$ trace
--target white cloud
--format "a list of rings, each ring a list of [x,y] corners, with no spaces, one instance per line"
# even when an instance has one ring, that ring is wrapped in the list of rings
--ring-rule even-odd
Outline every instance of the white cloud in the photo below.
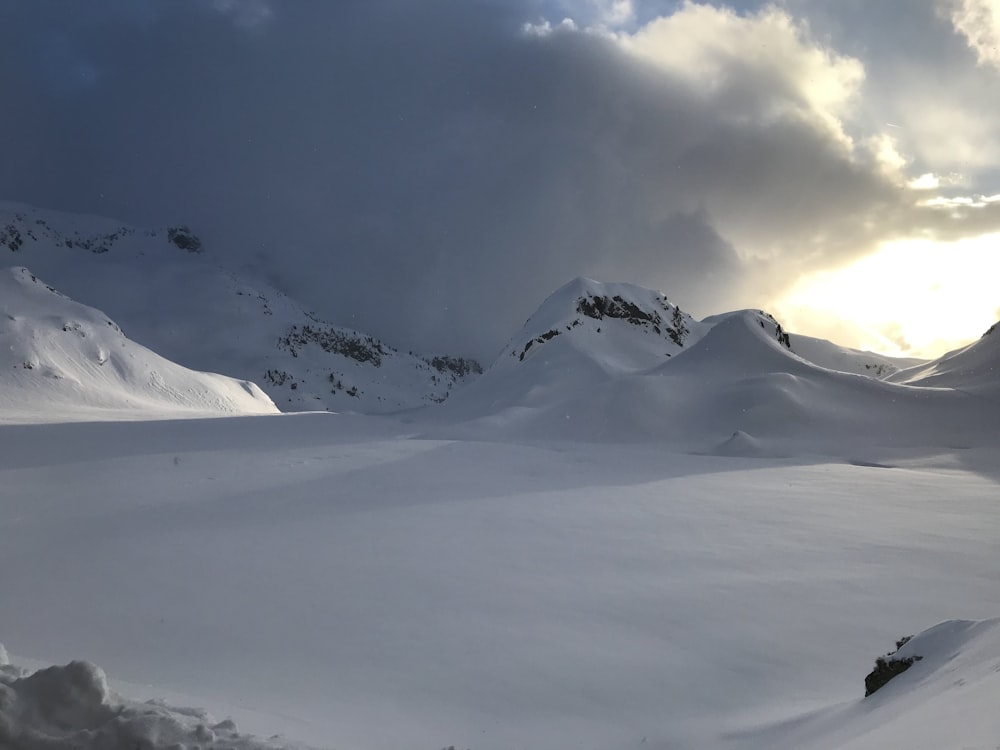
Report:
[[[527,22],[523,24],[521,32],[529,36],[542,37],[546,37],[557,31],[577,31],[577,24],[570,18],[564,18],[560,23],[553,26],[551,22],[546,19],[543,19],[535,23]]]
[[[886,133],[881,133],[868,139],[867,145],[870,152],[883,175],[898,183],[904,181],[903,172],[909,160],[901,154],[895,137]]]
[[[907,182],[909,188],[916,190],[933,190],[941,187],[941,181],[938,176],[932,173],[925,173]]]
[[[949,197],[940,196],[924,201],[920,205],[930,208],[945,209],[980,208],[985,208],[990,205],[1000,203],[1000,194],[988,195],[955,196]]]
[[[969,46],[976,54],[980,65],[990,65],[1000,70],[1000,0],[944,0],[942,5],[956,31],[965,37]]]
[[[601,8],[601,19],[604,24],[613,27],[617,27],[630,22],[635,18],[635,10],[633,0],[603,0],[600,4]]]
[[[653,20],[633,34],[619,34],[617,38],[626,50],[725,103],[730,103],[733,115],[764,121],[791,115],[811,121],[849,145],[842,121],[855,103],[865,76],[864,68],[859,60],[826,49],[810,38],[807,28],[781,9],[771,5],[752,15],[740,15],[731,9],[693,3],[689,0],[674,14]]]

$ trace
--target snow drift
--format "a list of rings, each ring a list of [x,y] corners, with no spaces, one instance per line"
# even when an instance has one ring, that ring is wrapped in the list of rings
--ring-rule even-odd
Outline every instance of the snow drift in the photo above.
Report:
[[[215,374],[191,371],[166,359],[127,338],[118,325],[101,312],[68,299],[21,266],[0,270],[0,421],[52,421],[162,417],[169,416],[209,416],[277,413],[275,405],[255,384]]]
[[[241,735],[231,720],[217,721],[200,709],[170,707],[158,702],[139,703],[121,698],[110,690],[103,669],[82,660],[33,671],[10,665],[5,649],[0,644],[0,747],[13,750],[175,750],[188,747],[206,750],[267,750],[291,745],[263,741],[248,735]]]

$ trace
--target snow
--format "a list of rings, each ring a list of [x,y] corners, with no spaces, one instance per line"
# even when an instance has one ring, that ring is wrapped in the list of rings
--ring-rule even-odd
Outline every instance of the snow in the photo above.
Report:
[[[41,367],[0,381],[4,419],[21,407],[20,424],[0,423],[0,638],[11,652],[0,669],[0,747],[76,749],[234,747],[408,748],[658,750],[994,748],[1000,736],[1000,624],[998,613],[1000,394],[986,364],[971,388],[903,373],[871,372],[864,355],[823,342],[782,342],[777,320],[751,309],[693,322],[657,292],[578,278],[549,298],[484,375],[438,406],[381,416],[317,413],[191,419],[174,395],[132,420],[119,398],[145,398],[143,373],[168,366],[123,337],[103,314],[59,296],[24,270],[4,275],[1,304],[21,305],[4,334],[12,363],[33,355],[72,377],[32,381]],[[917,633],[898,653],[923,658],[867,699],[863,678],[897,638]],[[92,347],[130,347],[148,364],[117,380],[103,380]],[[75,400],[117,416],[104,422],[55,421]],[[189,393],[203,375],[177,368],[171,393]],[[585,315],[597,298],[618,302],[625,315]],[[975,361],[988,363],[992,339],[983,341]]]
[[[0,271],[0,422],[24,422],[277,413],[274,404],[255,384],[223,376],[190,371],[129,340],[115,322],[99,311],[77,303],[64,296],[21,266]]]
[[[897,637],[950,617],[988,618],[996,598],[997,474],[991,465],[996,445],[903,460],[890,469],[800,456],[779,460],[690,455],[652,444],[456,441],[414,438],[412,424],[381,418],[306,415],[197,421],[3,426],[0,585],[4,593],[3,639],[14,654],[59,661],[85,657],[134,685],[136,701],[176,694],[222,718],[233,704],[248,712],[240,728],[266,737],[276,733],[322,747],[622,748],[661,747],[801,747],[770,724],[821,712],[816,722],[859,703],[838,726],[857,724],[863,747],[884,747],[884,737],[860,719],[870,713],[862,682],[875,656]]]
[[[0,200],[0,254],[7,254],[7,263],[26,266],[69,297],[108,313],[133,340],[190,369],[222,373],[258,384],[283,411],[325,410],[379,413],[440,402],[467,377],[442,364],[439,358],[398,351],[387,343],[350,328],[322,320],[254,272],[218,266],[210,247],[192,254],[169,241],[167,229],[138,229],[110,219],[63,213]]]
[[[74,661],[64,666],[54,666],[32,671],[13,666],[0,660],[0,745],[21,750],[50,750],[56,746],[102,750],[108,748],[181,748],[189,746],[209,749],[264,750],[278,746],[239,733],[231,720],[216,722],[206,713],[198,709],[170,707],[154,701],[139,703],[120,698],[109,689],[106,676],[100,668],[87,662]]]
[[[988,396],[997,394],[1000,389],[1000,336],[997,325],[993,325],[978,341],[946,354],[938,360],[914,366],[895,373],[890,379],[896,382],[914,385],[948,387],[977,393]]]

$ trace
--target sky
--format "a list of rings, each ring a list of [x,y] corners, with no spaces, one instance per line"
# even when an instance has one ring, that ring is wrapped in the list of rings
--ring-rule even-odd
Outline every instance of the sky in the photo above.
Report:
[[[400,348],[491,358],[552,290],[576,275],[653,286],[696,317],[744,307],[767,308],[790,330],[890,353],[930,357],[980,336],[1000,315],[1000,221],[1000,1],[994,0],[788,0],[732,3],[600,0],[0,0],[0,142],[4,147],[0,199],[109,216],[140,226],[190,225],[221,262],[258,272],[323,316],[377,335]]]

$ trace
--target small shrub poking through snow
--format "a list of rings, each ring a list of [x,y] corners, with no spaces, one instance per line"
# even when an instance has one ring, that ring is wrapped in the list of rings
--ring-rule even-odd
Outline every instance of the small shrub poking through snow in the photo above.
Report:
[[[896,651],[877,658],[873,671],[866,676],[865,681],[866,692],[865,697],[872,695],[891,680],[908,669],[917,661],[921,660],[923,656],[894,657],[900,648],[910,640],[913,636],[906,636],[896,641]]]

